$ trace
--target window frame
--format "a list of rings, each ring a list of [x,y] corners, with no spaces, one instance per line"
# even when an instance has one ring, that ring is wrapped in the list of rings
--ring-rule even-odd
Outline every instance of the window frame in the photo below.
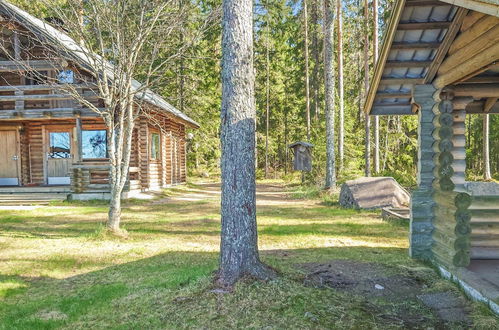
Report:
[[[150,135],[150,142],[149,155],[149,159],[152,161],[158,161],[158,163],[161,159],[161,137],[160,132],[156,131],[152,131]],[[153,153],[154,143],[154,136],[157,136],[157,149],[155,154]]]
[[[86,129],[82,129],[81,132],[82,141],[81,142],[81,153],[80,151],[82,161],[89,161],[108,160],[109,158],[108,142],[107,129],[101,128],[88,128]],[[92,157],[86,157],[84,154],[84,132],[94,132],[97,131],[101,131],[105,132],[105,157],[98,157],[100,158]]]

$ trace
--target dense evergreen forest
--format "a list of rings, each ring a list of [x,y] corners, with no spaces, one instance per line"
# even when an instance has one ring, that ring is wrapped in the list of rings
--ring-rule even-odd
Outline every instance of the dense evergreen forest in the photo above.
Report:
[[[257,0],[254,6],[254,29],[257,119],[257,155],[258,177],[277,178],[295,175],[292,171],[292,156],[286,145],[296,141],[309,141],[315,145],[313,170],[308,176],[309,182],[323,184],[326,154],[325,144],[323,46],[323,0]],[[201,129],[192,132],[194,137],[189,143],[189,166],[193,174],[211,175],[219,172],[220,147],[219,132],[221,92],[220,69],[221,49],[220,0],[203,0],[192,2],[178,0],[187,13],[185,27],[172,42],[184,49],[155,89],[174,105],[201,124]],[[336,15],[341,15],[342,24],[335,27],[336,103],[336,145],[344,151],[336,152],[338,182],[364,175],[366,167],[365,156],[365,117],[362,111],[366,82],[366,60],[369,73],[374,69],[375,47],[375,11],[378,18],[380,46],[394,0],[341,0]],[[379,118],[379,173],[375,171],[374,160],[370,162],[371,174],[393,176],[406,187],[415,185],[417,156],[417,116],[387,116]],[[467,151],[468,179],[479,180],[484,177],[483,148],[483,115],[467,115]],[[499,180],[499,116],[490,115],[490,165],[493,178]],[[32,0],[17,0],[11,2],[42,18],[50,16],[50,8]],[[375,125],[371,124],[370,159],[376,154]],[[216,17],[206,29],[206,18],[209,15]],[[185,48],[186,40],[196,40]],[[195,37],[201,29],[203,33],[199,38]],[[342,148],[342,135],[344,131],[344,143]],[[344,111],[344,118],[339,117]]]

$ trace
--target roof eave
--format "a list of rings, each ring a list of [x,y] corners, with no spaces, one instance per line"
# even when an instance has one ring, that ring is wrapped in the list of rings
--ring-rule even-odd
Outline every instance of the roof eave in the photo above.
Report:
[[[439,0],[439,1],[451,4],[457,6],[476,11],[486,14],[494,16],[499,17],[499,8],[497,5],[485,0]]]
[[[397,29],[404,7],[406,0],[400,0],[395,3],[395,7],[388,28],[385,38],[382,45],[381,52],[375,67],[373,78],[368,90],[367,97],[366,101],[364,105],[364,111],[367,115],[371,113],[372,107],[381,78],[382,74],[384,70],[386,61],[388,57]]]

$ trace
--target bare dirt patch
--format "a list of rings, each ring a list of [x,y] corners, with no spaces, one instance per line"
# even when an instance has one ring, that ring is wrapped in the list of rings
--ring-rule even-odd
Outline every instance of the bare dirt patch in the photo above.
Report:
[[[375,316],[384,319],[392,324],[398,324],[403,327],[414,328],[437,327],[435,328],[464,327],[470,326],[470,321],[468,317],[469,305],[462,297],[450,291],[434,293],[428,293],[429,287],[420,277],[389,267],[373,263],[366,263],[347,260],[334,260],[324,263],[307,263],[299,266],[307,272],[304,281],[305,285],[320,288],[327,288],[354,295],[362,301],[362,308],[367,310]]]
[[[36,318],[46,321],[50,321],[55,320],[55,321],[60,320],[65,320],[69,317],[66,314],[56,310],[42,310],[36,314]]]

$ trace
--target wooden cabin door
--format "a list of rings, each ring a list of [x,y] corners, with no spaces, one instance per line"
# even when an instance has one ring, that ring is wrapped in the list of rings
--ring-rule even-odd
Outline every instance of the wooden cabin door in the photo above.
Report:
[[[71,130],[48,131],[48,145],[46,167],[47,184],[52,185],[70,185],[70,167],[73,161],[72,148],[72,134]]]
[[[19,151],[17,135],[17,130],[0,130],[0,186],[12,186],[19,185],[20,182],[19,177],[19,164],[20,160],[19,155]]]

